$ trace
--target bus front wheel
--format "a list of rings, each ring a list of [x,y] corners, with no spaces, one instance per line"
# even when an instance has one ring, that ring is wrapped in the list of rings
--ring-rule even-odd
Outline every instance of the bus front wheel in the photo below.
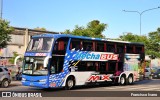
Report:
[[[65,88],[66,90],[70,90],[74,88],[73,87],[75,86],[75,81],[74,77],[69,77],[66,82]]]

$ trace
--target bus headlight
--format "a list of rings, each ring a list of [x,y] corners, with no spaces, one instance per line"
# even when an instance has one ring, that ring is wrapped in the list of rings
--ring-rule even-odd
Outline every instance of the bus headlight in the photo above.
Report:
[[[39,82],[46,82],[46,79],[41,79],[43,80],[39,80]]]
[[[26,79],[24,78],[22,78],[22,81],[26,81]]]

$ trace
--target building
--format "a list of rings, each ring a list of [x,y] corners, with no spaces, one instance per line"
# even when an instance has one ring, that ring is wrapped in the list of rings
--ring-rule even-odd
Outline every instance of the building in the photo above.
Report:
[[[27,47],[28,43],[30,40],[31,36],[40,34],[47,33],[56,34],[56,32],[48,31],[44,31],[31,29],[25,28],[14,27],[13,26],[14,30],[11,34],[11,42],[9,42],[6,48],[0,49],[0,65],[5,65],[9,63],[8,61],[8,57],[9,58],[13,57],[13,52],[17,52],[19,55],[23,55]]]

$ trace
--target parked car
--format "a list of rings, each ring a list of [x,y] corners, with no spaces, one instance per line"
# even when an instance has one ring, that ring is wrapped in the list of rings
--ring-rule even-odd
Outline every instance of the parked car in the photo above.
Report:
[[[152,79],[152,69],[150,68],[145,68],[145,73],[144,77],[150,79]]]
[[[12,80],[16,80],[16,75],[18,71],[18,70],[17,66],[13,65],[6,65],[7,69],[10,71],[11,75],[10,75]]]
[[[160,79],[160,69],[157,69],[152,75],[152,77],[156,79]]]
[[[8,70],[5,66],[0,66],[0,86],[5,88],[8,87],[11,82],[10,72]]]

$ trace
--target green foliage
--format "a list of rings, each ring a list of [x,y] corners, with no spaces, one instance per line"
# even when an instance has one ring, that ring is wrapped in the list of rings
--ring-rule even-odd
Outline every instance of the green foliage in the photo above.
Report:
[[[149,41],[148,47],[146,48],[148,48],[147,53],[149,55],[153,55],[151,56],[160,58],[160,28],[158,28],[157,31],[153,32],[151,32],[147,35],[149,35],[148,39]]]
[[[89,22],[86,27],[82,26],[80,26],[76,25],[75,28],[74,30],[73,28],[73,31],[68,30],[70,29],[66,30],[65,31],[64,33],[75,35],[82,36],[94,37],[99,38],[104,38],[105,36],[101,33],[107,28],[107,24],[101,23],[99,22],[101,21],[96,20],[92,20],[94,21]]]
[[[137,42],[141,42],[147,44],[149,42],[147,38],[147,36],[143,36],[135,35],[131,33],[128,33],[125,35],[120,36],[120,40],[124,41]]]
[[[151,62],[150,61],[146,61],[146,68],[149,68]]]
[[[137,42],[141,42],[144,43],[145,47],[145,53],[148,55],[152,55],[152,59],[153,58],[157,57],[160,58],[160,28],[158,28],[157,31],[149,33],[148,36],[147,38],[147,36],[143,36],[135,35],[131,33],[129,33],[125,35],[121,35],[119,38],[120,40],[125,41]]]
[[[12,37],[8,35],[13,31],[13,28],[9,26],[9,22],[5,20],[0,19],[0,48],[3,48],[7,46],[7,42],[10,42],[11,38]]]
[[[36,29],[34,30],[46,31],[46,28],[42,27],[43,28],[37,27],[33,29]]]
[[[15,58],[19,55],[18,54],[17,52],[13,52],[13,57],[9,59],[9,61],[11,64],[15,64],[14,63]]]
[[[12,64],[14,64],[15,59],[19,54],[17,52],[13,52],[13,57],[9,59],[9,62]],[[21,61],[22,61],[23,58],[18,59]]]

